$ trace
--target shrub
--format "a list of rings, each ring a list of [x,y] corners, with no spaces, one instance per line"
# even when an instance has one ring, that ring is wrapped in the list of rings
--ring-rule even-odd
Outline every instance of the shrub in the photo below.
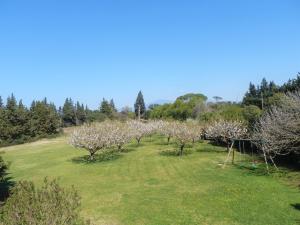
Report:
[[[12,190],[12,193],[5,204],[2,209],[2,218],[0,223],[7,225],[83,225],[88,223],[83,221],[83,220],[79,215],[80,197],[74,189],[75,188],[67,189],[60,187],[56,180],[49,181],[46,178],[43,185],[40,189],[36,188],[32,182],[24,181],[19,182]]]

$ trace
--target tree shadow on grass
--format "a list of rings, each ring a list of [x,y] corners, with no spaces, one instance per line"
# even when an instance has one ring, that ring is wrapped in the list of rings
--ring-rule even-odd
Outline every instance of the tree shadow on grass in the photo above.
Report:
[[[163,156],[172,157],[180,157],[180,152],[176,149],[172,150],[167,150],[161,151],[160,150],[159,155]],[[183,152],[183,156],[189,155],[192,154],[193,151],[190,149],[185,149]]]
[[[258,176],[266,176],[271,175],[276,173],[280,173],[280,171],[276,170],[276,168],[270,165],[269,166],[269,173],[264,163],[260,163],[244,162],[237,163],[239,162],[233,164],[235,168],[239,169],[246,173],[246,174]]]
[[[166,141],[162,141],[160,142],[156,142],[153,144],[160,146],[170,146],[174,143],[170,142],[169,143]]]
[[[145,146],[145,142],[143,142],[143,140],[138,144],[136,141],[127,145],[126,146],[130,148],[135,148],[144,147]]]
[[[277,166],[286,168],[290,170],[290,171],[294,171],[296,172],[300,171],[300,156],[299,154],[291,153],[288,155],[279,156],[275,158],[275,162]]]
[[[136,148],[124,147],[121,151],[121,153],[128,153],[138,150]]]
[[[300,210],[300,203],[295,203],[297,204],[291,204],[292,207],[296,210]]]
[[[198,149],[197,147],[196,152],[203,153],[222,153],[222,154],[226,153],[226,149],[214,147],[208,148],[210,147],[204,147],[206,148],[201,147],[199,148]]]
[[[99,154],[95,154],[93,161],[92,159],[91,161],[90,156],[87,155],[85,156],[76,157],[70,160],[74,163],[81,164],[93,164],[107,162],[111,161],[116,160],[122,157],[122,154],[118,152],[104,152],[106,153]]]

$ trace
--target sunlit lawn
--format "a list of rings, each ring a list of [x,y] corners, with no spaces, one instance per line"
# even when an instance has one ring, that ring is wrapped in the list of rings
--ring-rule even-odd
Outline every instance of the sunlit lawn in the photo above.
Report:
[[[74,185],[82,197],[82,211],[85,218],[90,218],[98,224],[156,225],[181,224],[191,225],[196,224],[236,224],[271,225],[296,224],[300,222],[300,211],[295,206],[300,203],[300,194],[298,189],[287,185],[280,180],[271,176],[261,175],[233,166],[222,169],[218,164],[225,160],[226,154],[225,149],[204,143],[199,143],[188,149],[189,153],[181,158],[173,155],[172,151],[175,146],[163,144],[165,139],[155,137],[152,141],[148,138],[138,148],[135,143],[127,146],[127,152],[115,157],[108,161],[87,164],[81,161],[80,157],[86,155],[85,151],[75,149],[68,145],[66,138],[60,138],[1,149],[6,152],[3,157],[11,162],[10,173],[15,180],[25,179],[34,181],[39,185],[45,177],[59,177],[61,185],[68,186]]]

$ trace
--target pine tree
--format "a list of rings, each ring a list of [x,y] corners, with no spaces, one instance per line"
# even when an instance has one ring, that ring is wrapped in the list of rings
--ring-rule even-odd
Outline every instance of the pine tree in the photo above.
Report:
[[[22,100],[20,100],[18,106],[15,116],[15,120],[16,120],[15,126],[17,127],[17,131],[19,138],[20,136],[21,142],[22,142],[26,141],[29,137],[30,136],[29,131],[30,126],[29,119],[29,113],[28,109],[24,106]]]
[[[44,101],[37,101],[32,104],[32,106],[30,110],[30,124],[31,124],[30,128],[31,134],[34,138],[39,136],[41,137],[57,133],[59,129],[60,125],[60,117],[58,113],[54,104],[53,103],[47,104],[47,101],[43,100]]]
[[[4,106],[4,105],[1,95],[0,97],[0,108],[3,108]]]
[[[64,126],[69,126],[76,125],[76,117],[75,108],[73,102],[71,98],[67,98],[65,101],[62,111],[62,118]]]
[[[86,122],[86,114],[85,109],[83,104],[80,104],[77,100],[76,107],[76,113],[77,125],[80,125]]]
[[[257,92],[256,88],[254,84],[250,83],[249,88],[249,96],[253,97],[257,97]]]
[[[9,110],[14,111],[17,109],[17,102],[15,97],[12,93],[11,96],[7,98],[6,108]]]
[[[263,77],[260,87],[260,93],[264,94],[263,95],[267,93],[268,89],[268,85],[269,87],[267,80],[264,78]]]
[[[101,101],[100,112],[106,115],[107,117],[112,118],[113,116],[113,110],[111,106],[107,100],[103,98],[102,103]]]
[[[117,112],[117,110],[115,106],[114,101],[112,98],[110,101],[111,110],[112,108],[113,112]]]
[[[23,104],[21,100],[18,105],[15,97],[13,94],[9,97],[8,97],[5,111],[4,116],[5,116],[4,120],[5,128],[5,134],[4,134],[6,142],[11,143],[22,143],[28,139],[29,133],[29,113],[27,109]]]
[[[138,94],[136,101],[134,105],[135,113],[136,117],[140,118],[139,119],[144,117],[144,116],[146,112],[146,108],[143,95],[141,91]]]

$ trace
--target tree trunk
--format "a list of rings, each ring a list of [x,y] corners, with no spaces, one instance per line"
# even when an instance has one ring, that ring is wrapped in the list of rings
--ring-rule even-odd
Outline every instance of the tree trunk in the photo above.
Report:
[[[222,168],[224,169],[226,166],[226,165],[230,158],[231,151],[233,150],[234,142],[235,141],[233,141],[230,148],[229,149],[227,157]]]
[[[263,152],[266,166],[267,172],[269,175],[269,168],[267,158],[267,156],[263,148]]]
[[[95,152],[90,152],[90,161],[93,161],[94,159]]]
[[[136,140],[137,140],[139,146],[140,144],[141,138],[137,138]]]
[[[142,106],[138,105],[138,119],[140,122],[141,118],[141,107]]]
[[[180,156],[184,155],[183,154],[184,147],[185,145],[183,143],[180,147]]]
[[[234,164],[235,158],[235,150],[233,148],[232,153],[232,164]]]
[[[171,137],[169,135],[167,141],[168,141],[168,145],[169,145]]]
[[[272,157],[271,156],[269,157],[273,164],[277,171],[278,169],[278,168]]]

